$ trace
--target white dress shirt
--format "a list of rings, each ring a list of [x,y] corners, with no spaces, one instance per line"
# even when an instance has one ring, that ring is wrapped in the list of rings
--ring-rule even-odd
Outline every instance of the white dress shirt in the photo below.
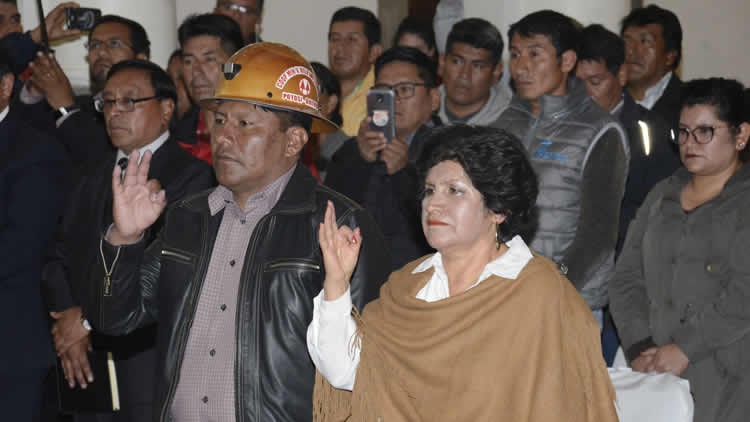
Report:
[[[651,110],[655,104],[662,96],[670,80],[673,73],[669,71],[661,80],[651,87],[647,89],[645,94],[643,100],[635,102],[648,109]]]
[[[143,156],[146,151],[151,151],[153,155],[167,140],[171,134],[168,129],[153,141],[145,146],[139,149],[139,163]],[[117,164],[121,158],[128,158],[129,154],[125,152],[118,148],[116,159],[113,168],[118,165]],[[122,174],[122,178],[124,175],[126,170]]]
[[[2,122],[7,116],[9,112],[9,106],[6,106],[0,113],[0,122]]]
[[[323,290],[314,299],[314,308],[313,319],[308,328],[307,335],[308,350],[316,367],[334,388],[352,390],[360,357],[360,350],[358,346],[352,347],[352,341],[356,331],[356,324],[351,314],[352,303],[349,288],[341,297],[332,301],[323,300]],[[478,280],[469,289],[473,288],[493,275],[508,279],[515,279],[532,257],[531,252],[520,236],[515,236],[506,244],[509,248],[506,252],[486,265]],[[419,264],[411,273],[416,274],[434,267],[434,273],[428,282],[418,293],[416,297],[430,303],[450,297],[449,283],[439,251]]]

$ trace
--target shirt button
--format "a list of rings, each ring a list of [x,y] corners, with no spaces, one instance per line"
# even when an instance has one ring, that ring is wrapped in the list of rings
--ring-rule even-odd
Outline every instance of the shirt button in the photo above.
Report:
[[[220,307],[221,311],[225,311],[227,306],[225,305],[227,304],[222,304]]]
[[[205,396],[200,400],[204,403],[207,403],[208,399],[208,398],[209,397]]]
[[[232,261],[231,259],[229,263],[232,268],[235,264],[236,262],[233,258]]]
[[[707,264],[706,267],[706,271],[709,272],[713,272],[713,268],[714,269],[712,264]]]
[[[211,349],[209,353],[211,357],[215,356],[216,352],[216,350],[215,349]]]

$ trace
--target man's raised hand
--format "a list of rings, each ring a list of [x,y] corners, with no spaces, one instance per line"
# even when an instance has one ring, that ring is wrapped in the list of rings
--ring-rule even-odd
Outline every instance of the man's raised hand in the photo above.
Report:
[[[138,162],[139,154],[137,150],[132,152],[129,157],[129,164],[124,177],[121,181],[121,167],[116,165],[112,175],[113,207],[113,215],[114,223],[106,241],[114,245],[131,244],[138,242],[144,231],[155,222],[166,206],[167,202],[165,193],[157,180],[148,180],[148,174],[152,154],[149,150],[144,153],[142,160]]]

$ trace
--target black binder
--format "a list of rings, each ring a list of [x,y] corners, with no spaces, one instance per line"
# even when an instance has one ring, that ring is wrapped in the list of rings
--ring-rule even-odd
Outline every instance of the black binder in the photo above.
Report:
[[[111,351],[94,351],[89,353],[89,362],[94,375],[94,382],[88,383],[87,388],[83,389],[77,384],[72,390],[66,381],[60,360],[57,361],[57,382],[59,409],[64,413],[81,412],[105,412],[120,411],[119,391],[115,365]]]

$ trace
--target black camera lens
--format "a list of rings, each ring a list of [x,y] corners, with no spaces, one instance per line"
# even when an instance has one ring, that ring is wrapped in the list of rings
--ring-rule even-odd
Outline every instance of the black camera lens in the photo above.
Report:
[[[378,95],[376,98],[376,102],[380,104],[381,103],[383,103],[384,99],[385,98],[381,95]]]
[[[86,11],[78,16],[78,26],[82,28],[89,28],[93,27],[96,17],[95,13],[92,11]]]

